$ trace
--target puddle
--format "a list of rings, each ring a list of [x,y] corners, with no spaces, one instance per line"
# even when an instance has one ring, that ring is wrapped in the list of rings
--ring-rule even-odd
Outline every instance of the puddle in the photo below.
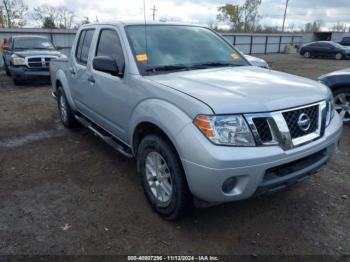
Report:
[[[0,147],[7,148],[13,148],[18,147],[38,141],[54,137],[64,136],[64,132],[61,131],[64,129],[61,125],[55,129],[33,133],[20,137],[11,138],[2,140],[0,140]]]

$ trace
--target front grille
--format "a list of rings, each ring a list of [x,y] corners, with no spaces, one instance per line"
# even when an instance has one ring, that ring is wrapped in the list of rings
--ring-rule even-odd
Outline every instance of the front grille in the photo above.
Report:
[[[298,160],[285,164],[275,167],[271,168],[267,170],[266,171],[263,182],[279,177],[283,177],[289,175],[289,174],[297,172],[306,168],[319,161],[327,155],[327,149],[324,149],[320,151],[308,156]]]
[[[28,58],[28,67],[33,68],[41,68],[42,66],[41,57],[34,57],[32,58]]]
[[[254,118],[253,121],[260,138],[261,142],[266,143],[272,141],[272,136],[270,128],[268,122],[266,118]]]
[[[283,111],[283,116],[288,126],[290,133],[292,139],[298,138],[312,133],[316,131],[318,127],[319,112],[319,108],[318,104],[313,106],[307,107],[295,110],[284,112]],[[301,114],[305,113],[310,119],[310,126],[308,130],[304,131],[300,128],[298,124],[298,120]]]
[[[40,69],[40,68],[44,69],[49,67],[50,62],[52,58],[50,57],[44,57],[44,63],[43,65],[42,57],[31,57],[29,58],[28,59],[28,67],[34,69]]]

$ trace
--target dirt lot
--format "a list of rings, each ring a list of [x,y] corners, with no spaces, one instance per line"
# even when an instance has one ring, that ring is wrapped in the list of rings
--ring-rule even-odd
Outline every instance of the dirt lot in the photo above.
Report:
[[[83,128],[79,128],[72,131],[64,129],[59,122],[55,102],[50,96],[49,86],[29,86],[15,87],[5,75],[0,74],[0,254],[227,254],[252,254],[257,256],[271,254],[328,254],[335,255],[350,254],[350,181],[349,177],[350,127],[345,128],[341,146],[336,156],[324,171],[299,185],[276,194],[196,211],[189,216],[176,222],[166,222],[153,213],[145,199],[137,175],[134,161],[124,158]],[[269,55],[264,57],[275,69],[313,78],[330,71],[350,66],[350,61],[307,60],[295,55]]]

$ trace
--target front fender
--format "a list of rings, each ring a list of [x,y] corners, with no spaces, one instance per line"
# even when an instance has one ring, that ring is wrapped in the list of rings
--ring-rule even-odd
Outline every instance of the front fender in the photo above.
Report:
[[[191,123],[193,119],[187,114],[182,110],[173,104],[167,101],[152,98],[152,99],[143,100],[142,102],[137,105],[133,111],[130,122],[129,129],[130,138],[129,139],[130,145],[133,145],[133,141],[134,133],[136,129],[139,124],[147,122],[155,125],[159,127],[170,139],[180,155],[181,155],[181,149],[177,147],[176,138],[177,136],[187,124]]]
[[[73,110],[76,110],[76,106],[69,86],[69,82],[67,78],[66,74],[63,69],[59,69],[56,73],[56,81],[52,81],[53,89],[54,87],[54,92],[56,92],[58,87],[56,83],[59,82],[64,91],[69,104]]]

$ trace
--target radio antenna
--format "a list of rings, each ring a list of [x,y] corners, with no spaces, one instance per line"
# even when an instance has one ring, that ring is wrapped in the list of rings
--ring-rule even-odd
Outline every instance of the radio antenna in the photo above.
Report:
[[[148,50],[147,35],[147,31],[146,16],[146,0],[143,0],[144,10],[144,25],[145,41],[145,47],[146,51],[145,49],[146,52],[145,52],[148,57]],[[147,58],[147,62],[148,64],[148,60]]]

